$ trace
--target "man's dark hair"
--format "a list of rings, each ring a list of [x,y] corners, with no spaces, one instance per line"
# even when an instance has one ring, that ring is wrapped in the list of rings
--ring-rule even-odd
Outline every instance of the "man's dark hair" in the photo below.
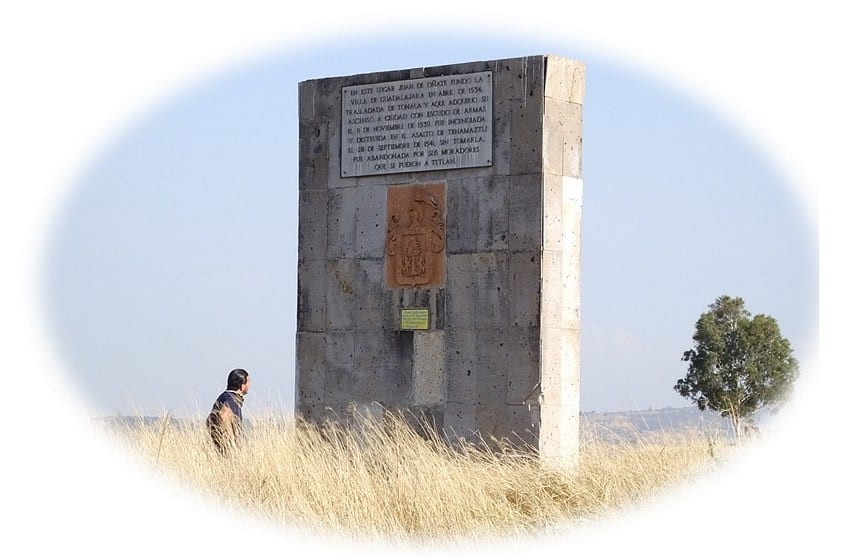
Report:
[[[248,376],[248,372],[243,369],[234,369],[228,374],[227,385],[227,390],[237,390],[241,388],[243,384],[247,381]]]

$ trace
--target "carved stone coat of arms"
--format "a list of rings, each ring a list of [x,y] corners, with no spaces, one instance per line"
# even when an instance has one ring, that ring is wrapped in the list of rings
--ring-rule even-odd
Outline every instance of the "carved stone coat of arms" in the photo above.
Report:
[[[388,189],[387,200],[387,221],[386,254],[387,285],[393,287],[439,286],[445,283],[445,184],[423,184],[412,186],[396,186]]]

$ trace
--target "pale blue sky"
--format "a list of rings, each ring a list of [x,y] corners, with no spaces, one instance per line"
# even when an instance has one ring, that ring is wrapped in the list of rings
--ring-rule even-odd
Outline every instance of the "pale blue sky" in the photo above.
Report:
[[[694,321],[721,293],[744,297],[751,312],[772,314],[804,361],[807,348],[814,349],[817,318],[817,246],[812,227],[795,204],[790,187],[728,123],[669,87],[566,44],[510,41],[465,35],[422,38],[412,45],[401,36],[368,42],[331,42],[246,63],[152,106],[73,182],[71,198],[55,225],[45,267],[45,288],[53,334],[71,374],[96,414],[206,411],[233,366],[251,371],[253,390],[245,409],[292,408],[294,394],[295,280],[297,241],[297,82],[310,78],[546,53],[578,58],[587,64],[587,92],[584,110],[581,410],[615,410],[688,405],[671,387],[686,370],[680,355],[690,347]]]

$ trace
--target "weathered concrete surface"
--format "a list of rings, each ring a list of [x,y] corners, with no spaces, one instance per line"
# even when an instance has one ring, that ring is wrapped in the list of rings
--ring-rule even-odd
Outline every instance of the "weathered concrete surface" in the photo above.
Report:
[[[537,447],[546,461],[569,465],[577,459],[580,361],[580,283],[582,106],[585,88],[583,63],[555,56],[528,57],[311,80],[299,83],[299,239],[296,409],[311,420],[344,417],[348,403],[374,409],[373,401],[388,407],[424,410],[434,423],[448,433],[475,439],[505,438]],[[492,166],[344,178],[340,175],[342,87],[455,75],[492,71]],[[432,286],[400,287],[386,283],[388,196],[390,187],[437,183],[445,188],[445,279]],[[429,331],[400,331],[400,308],[423,307],[430,309],[431,323]]]

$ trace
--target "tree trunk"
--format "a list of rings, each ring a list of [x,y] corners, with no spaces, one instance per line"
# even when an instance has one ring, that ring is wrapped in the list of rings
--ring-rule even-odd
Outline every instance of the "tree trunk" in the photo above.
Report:
[[[728,412],[730,418],[734,433],[735,439],[736,444],[740,443],[742,436],[742,423],[741,418],[736,408],[730,408]]]

